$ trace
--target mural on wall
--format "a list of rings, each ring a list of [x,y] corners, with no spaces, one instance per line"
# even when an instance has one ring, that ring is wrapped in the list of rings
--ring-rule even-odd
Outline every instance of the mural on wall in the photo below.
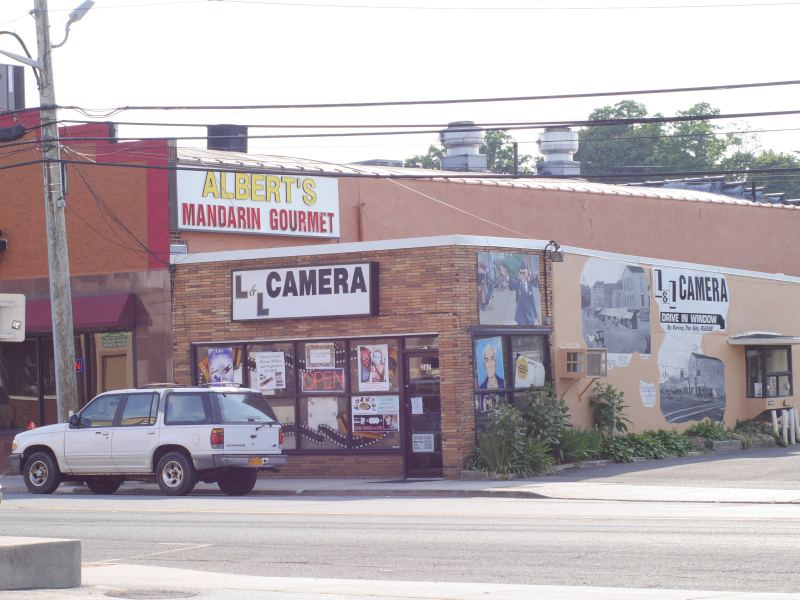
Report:
[[[669,424],[710,418],[716,421],[722,420],[726,405],[724,363],[719,359],[702,353],[703,336],[707,333],[725,331],[729,299],[728,285],[724,275],[670,268],[655,268],[653,272],[653,290],[658,309],[658,319],[665,334],[658,356],[660,405],[662,413]]]
[[[484,325],[515,325],[532,326],[541,324],[541,299],[539,261],[539,256],[516,253],[478,253],[478,284],[479,324]]]
[[[598,258],[589,258],[584,266],[581,277],[582,334],[588,348],[607,348],[609,367],[627,365],[633,352],[648,356],[651,351],[650,316],[650,294],[647,274],[642,267]]]

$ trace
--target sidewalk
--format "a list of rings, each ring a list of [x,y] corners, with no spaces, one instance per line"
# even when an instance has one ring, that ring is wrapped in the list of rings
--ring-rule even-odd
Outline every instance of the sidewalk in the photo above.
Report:
[[[711,482],[703,472],[692,480],[671,475],[682,470],[717,472],[723,467],[719,461],[743,462],[759,458],[755,452],[743,452],[716,458],[663,460],[623,465],[575,469],[554,475],[507,481],[466,480],[286,479],[264,476],[259,479],[251,496],[298,496],[423,497],[483,497],[650,502],[676,502],[774,504],[800,504],[800,483],[786,479],[781,482],[751,482],[727,480]],[[160,495],[160,491],[155,483],[126,482],[116,494]],[[27,493],[22,476],[0,476],[0,482],[6,495]],[[64,483],[56,493],[80,493],[92,495],[84,485]],[[193,494],[222,494],[216,484],[198,483]],[[652,473],[661,473],[661,477],[654,477]],[[776,457],[766,458],[773,462]]]

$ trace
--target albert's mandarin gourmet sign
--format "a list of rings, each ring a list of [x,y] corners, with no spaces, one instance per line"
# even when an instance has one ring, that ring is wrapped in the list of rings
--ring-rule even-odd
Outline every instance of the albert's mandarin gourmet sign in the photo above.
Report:
[[[177,170],[178,230],[243,233],[305,237],[339,238],[339,214],[338,181],[332,178],[242,172],[238,173],[218,171]]]

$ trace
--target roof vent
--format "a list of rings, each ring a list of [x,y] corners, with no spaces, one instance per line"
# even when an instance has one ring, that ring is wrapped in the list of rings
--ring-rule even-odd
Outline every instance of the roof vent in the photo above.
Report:
[[[442,166],[443,170],[466,171],[487,171],[487,156],[479,152],[484,139],[482,130],[476,127],[474,121],[449,122],[448,128],[440,132],[440,139],[446,153],[442,160]]]
[[[207,148],[211,150],[231,151],[236,152],[247,153],[248,149],[248,128],[244,126],[225,124],[219,125],[209,125],[207,128]]]
[[[576,176],[580,175],[580,163],[572,159],[578,148],[578,134],[567,127],[554,127],[545,129],[540,135],[537,143],[542,157],[538,164],[538,174],[545,175]]]

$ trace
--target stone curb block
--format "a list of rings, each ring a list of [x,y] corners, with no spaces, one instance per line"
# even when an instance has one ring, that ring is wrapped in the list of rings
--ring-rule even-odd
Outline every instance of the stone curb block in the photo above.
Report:
[[[81,545],[79,540],[23,537],[0,537],[0,590],[49,589],[75,588],[81,586]]]

